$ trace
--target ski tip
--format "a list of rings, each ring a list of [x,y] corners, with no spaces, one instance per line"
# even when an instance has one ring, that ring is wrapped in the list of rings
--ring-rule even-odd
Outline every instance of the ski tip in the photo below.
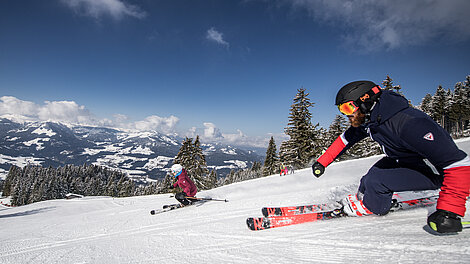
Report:
[[[255,231],[256,230],[254,224],[254,219],[251,217],[246,219],[246,223],[249,229],[253,231]]]
[[[247,225],[250,230],[255,231],[262,230],[270,228],[269,223],[264,222],[265,218],[261,217],[248,217],[246,221]]]
[[[265,207],[264,207],[261,209],[263,216],[267,217],[269,214],[268,213],[268,209]]]

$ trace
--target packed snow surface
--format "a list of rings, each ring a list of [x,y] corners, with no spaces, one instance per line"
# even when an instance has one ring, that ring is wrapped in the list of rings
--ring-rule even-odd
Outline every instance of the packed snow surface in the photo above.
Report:
[[[199,192],[197,196],[228,199],[227,203],[213,201],[152,216],[148,211],[176,201],[168,194],[126,198],[92,197],[70,200],[52,200],[14,208],[0,207],[0,263],[377,263],[470,263],[470,228],[457,235],[435,236],[425,230],[427,216],[432,208],[423,208],[391,213],[385,216],[370,216],[358,218],[343,218],[260,231],[249,231],[245,222],[248,216],[261,216],[262,206],[282,206],[334,201],[349,193],[355,193],[360,178],[380,156],[357,160],[335,163],[328,167],[324,175],[318,179],[312,176],[310,169],[298,170],[293,174],[281,177],[277,175],[233,184],[212,190]],[[457,143],[465,151],[470,154],[470,140],[462,140]],[[468,212],[465,219],[470,219]]]

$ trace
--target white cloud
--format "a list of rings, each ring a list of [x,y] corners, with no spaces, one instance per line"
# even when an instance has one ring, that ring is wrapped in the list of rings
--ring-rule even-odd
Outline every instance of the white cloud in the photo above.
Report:
[[[159,131],[165,133],[169,133],[173,131],[174,131],[176,125],[179,121],[179,118],[172,115],[169,117],[161,117],[154,115],[148,117],[141,121],[138,121],[132,124],[131,123],[131,127],[141,131],[145,131],[152,130]]]
[[[235,143],[242,141],[243,141],[244,137],[245,139],[246,137],[242,131],[238,129],[237,130],[238,133],[230,134],[223,134],[223,136],[228,142]]]
[[[221,33],[215,29],[213,28],[209,28],[211,29],[207,30],[206,37],[206,39],[217,43],[224,46],[229,47],[229,43],[224,40],[223,37],[223,33]]]
[[[46,101],[44,106],[38,107],[38,118],[41,120],[51,120],[63,122],[77,123],[80,124],[94,123],[95,121],[92,115],[84,106],[80,106],[76,103],[72,101],[56,101],[52,102]]]
[[[134,5],[127,4],[123,1],[119,0],[62,0],[65,4],[79,14],[92,17],[98,19],[103,16],[107,15],[112,17],[117,20],[121,19],[125,16],[129,16],[141,19],[146,17],[147,14],[138,7]]]
[[[43,105],[39,105],[32,102],[21,100],[11,96],[0,97],[0,116],[22,122],[27,121],[49,121],[85,125],[95,125],[145,131],[153,130],[165,133],[169,133],[174,132],[176,126],[180,119],[174,116],[166,117],[161,117],[154,115],[148,117],[140,121],[132,122],[127,116],[120,114],[115,114],[113,120],[105,118],[100,120],[95,117],[89,110],[73,101],[46,101]]]
[[[49,120],[63,122],[83,124],[97,123],[94,117],[84,106],[80,106],[72,101],[58,101],[52,102],[46,101],[44,106],[38,105],[32,102],[22,100],[9,96],[4,96],[0,98],[0,115],[7,115],[12,116],[19,120],[45,121]]]
[[[33,117],[38,114],[37,113],[38,106],[32,102],[24,101],[21,100],[11,96],[2,96],[0,99],[1,100],[0,105],[0,115],[6,114],[19,115],[25,116],[28,117]]]
[[[295,0],[293,1],[281,1],[290,4],[296,9],[305,10],[317,21],[334,26],[341,26],[344,30],[343,38],[345,46],[352,49],[357,48],[368,51],[383,49],[394,49],[406,46],[420,45],[436,40],[455,41],[470,39],[470,17],[467,12],[470,8],[470,0],[449,0],[445,1],[437,0],[418,1],[400,0],[375,1],[369,0],[351,0],[347,1],[339,0]]]
[[[286,140],[289,138],[284,134],[280,134],[276,135],[270,134],[263,136],[258,136],[254,137],[245,135],[241,130],[237,129],[237,133],[222,133],[220,129],[213,123],[208,122],[203,123],[203,128],[191,127],[185,135],[186,137],[195,138],[198,134],[202,142],[207,143],[218,143],[235,146],[266,148],[268,145],[271,136],[274,136],[278,143]]]
[[[212,123],[207,122],[203,124],[205,128],[204,131],[203,138],[208,140],[219,139],[223,137],[222,134],[218,128]]]

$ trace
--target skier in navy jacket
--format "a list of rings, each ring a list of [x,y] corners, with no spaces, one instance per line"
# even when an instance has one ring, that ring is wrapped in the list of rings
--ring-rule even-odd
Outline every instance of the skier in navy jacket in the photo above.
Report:
[[[390,210],[393,192],[408,191],[429,190],[441,188],[437,205],[437,211],[428,217],[428,225],[434,230],[442,233],[451,232],[458,232],[462,230],[462,224],[459,216],[464,216],[466,200],[470,192],[470,160],[466,153],[459,149],[446,131],[426,114],[410,106],[407,100],[402,96],[394,92],[383,90],[377,85],[369,81],[356,81],[343,86],[338,93],[336,99],[336,104],[341,112],[347,116],[352,125],[335,140],[327,150],[312,166],[313,174],[319,178],[330,163],[357,142],[368,136],[380,144],[386,156],[377,162],[361,179],[357,195],[350,195],[342,201],[345,212],[351,215],[377,214],[382,216]]]

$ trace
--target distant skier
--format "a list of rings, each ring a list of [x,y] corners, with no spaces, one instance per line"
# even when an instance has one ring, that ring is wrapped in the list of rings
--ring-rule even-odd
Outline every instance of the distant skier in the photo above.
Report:
[[[197,200],[195,196],[197,192],[197,188],[190,178],[189,178],[185,169],[179,164],[174,164],[171,168],[171,173],[177,180],[172,186],[173,188],[180,187],[184,192],[176,193],[175,197],[179,202],[185,206],[191,204]]]
[[[294,174],[294,168],[291,164],[290,166],[289,164],[288,169],[289,174]]]
[[[441,233],[458,232],[462,230],[460,217],[465,215],[466,200],[470,192],[470,160],[466,153],[458,148],[448,133],[438,124],[427,115],[421,111],[409,106],[408,101],[402,96],[394,92],[383,90],[377,85],[370,81],[356,81],[343,86],[339,91],[336,98],[336,104],[341,112],[348,117],[351,125],[345,132],[338,137],[321,157],[312,165],[313,173],[316,177],[320,177],[324,172],[325,168],[339,156],[356,143],[368,136],[380,144],[386,156],[374,164],[361,180],[357,195],[350,195],[342,200],[345,212],[349,215],[364,215],[373,213],[380,215],[387,214],[391,206],[393,192],[408,191],[428,190],[441,188],[437,205],[437,211],[428,216],[427,224],[434,230]]]
[[[282,174],[286,175],[287,173],[287,167],[283,164],[281,164],[280,167],[280,176],[282,176]]]

